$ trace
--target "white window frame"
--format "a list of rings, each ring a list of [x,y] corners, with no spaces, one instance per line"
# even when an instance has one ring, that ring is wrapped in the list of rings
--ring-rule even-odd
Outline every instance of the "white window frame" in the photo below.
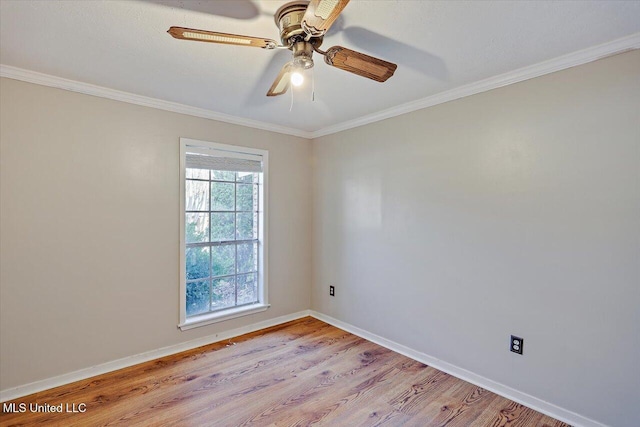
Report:
[[[268,151],[259,149],[184,138],[180,138],[180,293],[180,317],[178,326],[182,331],[264,311],[270,307],[268,300],[268,246],[267,242],[268,230]],[[218,152],[224,152],[231,157],[244,158],[251,156],[262,156],[263,170],[259,188],[261,192],[259,197],[258,258],[258,302],[254,304],[236,307],[186,318],[186,254],[185,215],[186,156],[187,152],[205,154],[209,152],[213,154],[214,150]]]

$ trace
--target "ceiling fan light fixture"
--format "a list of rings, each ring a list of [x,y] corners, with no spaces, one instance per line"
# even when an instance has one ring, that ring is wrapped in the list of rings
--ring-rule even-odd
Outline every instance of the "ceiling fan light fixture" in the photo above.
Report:
[[[296,68],[303,70],[312,68],[314,65],[313,59],[309,56],[304,55],[300,55],[300,56],[294,58],[293,63]]]
[[[293,55],[293,63],[295,67],[302,69],[308,69],[313,67],[314,63],[312,58],[313,52],[313,46],[311,43],[304,41],[297,41],[292,45]]]
[[[292,85],[297,87],[301,86],[304,82],[304,78],[303,74],[299,71],[296,71],[291,74],[291,83]]]

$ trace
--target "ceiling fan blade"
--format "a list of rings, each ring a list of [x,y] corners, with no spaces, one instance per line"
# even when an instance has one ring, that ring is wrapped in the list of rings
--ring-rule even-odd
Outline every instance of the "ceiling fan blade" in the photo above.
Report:
[[[167,32],[175,38],[179,39],[197,41],[244,46],[249,46],[270,49],[274,49],[277,45],[276,41],[270,39],[224,33],[201,30],[179,27],[171,27]]]
[[[398,65],[374,57],[339,46],[335,46],[328,49],[325,53],[325,62],[335,67],[379,82],[384,82],[393,75]]]
[[[312,36],[319,36],[324,34],[338,17],[350,0],[311,0],[304,15],[303,20],[310,31]]]
[[[277,96],[286,93],[289,87],[290,83],[291,72],[293,67],[292,62],[289,62],[284,65],[267,93],[267,96]]]

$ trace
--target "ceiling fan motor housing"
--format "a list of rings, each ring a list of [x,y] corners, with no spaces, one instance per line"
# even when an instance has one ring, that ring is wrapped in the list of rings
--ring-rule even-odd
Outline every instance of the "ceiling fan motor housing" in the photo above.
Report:
[[[297,41],[304,40],[312,43],[315,48],[318,48],[322,43],[323,36],[313,36],[310,41],[303,27],[303,21],[309,2],[304,0],[289,2],[279,8],[274,15],[274,20],[280,31],[281,42],[285,46],[293,46]]]
[[[274,16],[275,22],[279,29],[282,42],[285,45],[289,45],[289,39],[297,35],[303,35],[304,31],[302,27],[302,21],[308,5],[309,1],[294,1],[281,6],[276,12]]]

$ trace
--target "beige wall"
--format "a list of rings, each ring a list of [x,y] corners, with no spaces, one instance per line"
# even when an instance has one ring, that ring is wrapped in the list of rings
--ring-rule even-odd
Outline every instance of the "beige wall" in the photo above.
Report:
[[[640,51],[636,51],[314,140],[314,243],[312,308],[328,315],[566,409],[610,425],[636,427],[640,418],[640,217]],[[525,338],[523,357],[507,351],[510,333]],[[328,296],[328,285],[336,285],[336,298]]]
[[[35,381],[303,310],[310,307],[310,142],[304,139],[202,119],[10,80],[1,79],[0,183],[1,187],[0,386],[3,390]],[[269,289],[271,308],[263,313],[182,332],[176,326],[179,321],[179,137],[268,149],[270,158]]]

